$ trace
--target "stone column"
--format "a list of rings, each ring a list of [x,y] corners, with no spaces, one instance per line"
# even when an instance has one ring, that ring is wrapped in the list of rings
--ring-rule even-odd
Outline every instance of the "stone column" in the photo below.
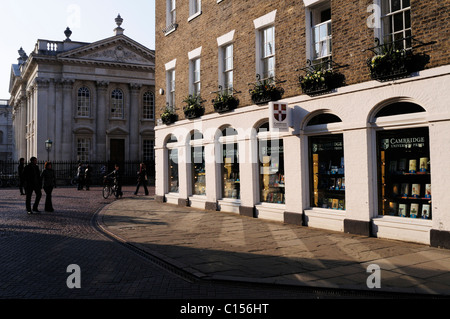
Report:
[[[73,155],[73,144],[72,123],[73,119],[72,102],[72,92],[74,81],[75,80],[67,79],[63,81],[62,85],[63,87],[63,109],[61,122],[62,124],[62,156],[61,160],[70,161],[76,159]]]
[[[53,140],[53,144],[55,160],[62,160],[63,156],[63,142],[62,138],[63,134],[63,81],[56,81],[55,84],[55,134]]]
[[[139,128],[140,130],[139,119],[140,114],[139,107],[139,95],[142,85],[138,84],[130,84],[130,97],[131,95],[129,114],[128,120],[129,132],[129,160],[134,161],[140,161],[139,142]]]
[[[97,161],[103,161],[108,160],[107,155],[107,151],[106,147],[107,143],[106,136],[106,124],[108,120],[106,111],[107,105],[107,91],[109,84],[108,82],[97,82],[97,104],[96,111],[97,109],[96,120],[96,139]]]
[[[49,79],[36,78],[36,87],[35,116],[35,142],[34,140],[35,148],[35,154],[37,154],[37,158],[41,160],[47,160],[48,154],[45,147],[45,142],[49,137],[49,124],[48,120],[49,114],[48,103],[48,99]]]

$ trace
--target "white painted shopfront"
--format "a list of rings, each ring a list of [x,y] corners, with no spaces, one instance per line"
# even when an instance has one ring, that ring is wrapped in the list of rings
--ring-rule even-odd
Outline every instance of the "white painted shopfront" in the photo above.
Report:
[[[170,203],[238,213],[259,218],[301,224],[306,226],[427,244],[432,244],[433,238],[447,237],[450,232],[450,198],[449,194],[450,172],[450,110],[448,96],[450,66],[446,66],[422,71],[417,75],[396,81],[384,82],[371,81],[340,88],[329,94],[312,97],[302,95],[282,100],[289,105],[290,123],[288,131],[278,132],[268,130],[269,105],[242,107],[225,114],[207,114],[196,120],[182,120],[168,126],[162,125],[156,127],[156,194],[158,199]],[[402,195],[402,184],[408,184],[408,195]],[[417,169],[410,171],[408,166],[415,163]],[[420,189],[416,195],[412,193],[412,187]],[[426,192],[432,184],[432,196]]]

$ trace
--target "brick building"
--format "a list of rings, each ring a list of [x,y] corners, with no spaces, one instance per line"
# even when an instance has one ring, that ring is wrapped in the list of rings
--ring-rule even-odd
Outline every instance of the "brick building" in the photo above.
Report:
[[[352,233],[425,243],[435,246],[450,246],[450,216],[446,209],[450,204],[447,194],[449,145],[450,113],[445,90],[449,85],[449,4],[432,1],[404,0],[364,0],[358,1],[328,0],[268,1],[193,0],[185,1],[156,1],[156,109],[159,124],[156,128],[156,193],[159,200],[202,208],[233,212],[250,216]]]

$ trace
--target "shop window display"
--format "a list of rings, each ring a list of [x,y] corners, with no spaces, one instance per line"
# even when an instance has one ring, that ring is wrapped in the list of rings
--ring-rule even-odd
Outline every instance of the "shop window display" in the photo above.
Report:
[[[310,158],[311,190],[311,206],[315,207],[339,210],[345,210],[345,174],[343,144],[343,134],[331,134],[333,135],[315,136],[309,138],[310,152]]]
[[[378,155],[379,195],[379,215],[387,215],[411,218],[416,218],[431,219],[432,214],[431,195],[431,174],[428,127],[412,129],[381,131],[377,133]]]
[[[222,165],[223,187],[223,198],[240,199],[240,177],[239,164],[238,143],[228,144],[223,145],[223,160]]]
[[[285,203],[285,186],[284,163],[284,154],[283,139],[278,139],[274,140],[259,140],[259,151],[260,163],[259,167],[260,171],[260,201],[263,202],[283,204]]]
[[[192,147],[191,150],[192,160],[193,194],[196,195],[206,195],[205,167],[204,154],[204,149],[203,145],[198,147]]]
[[[178,166],[178,150],[176,149],[170,149],[168,150],[169,162],[169,192],[178,193],[179,187]]]

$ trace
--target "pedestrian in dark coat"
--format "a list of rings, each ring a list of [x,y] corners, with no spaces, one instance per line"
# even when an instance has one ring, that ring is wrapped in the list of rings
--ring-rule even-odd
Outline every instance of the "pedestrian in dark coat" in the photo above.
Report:
[[[46,194],[45,207],[45,211],[48,212],[52,212],[54,211],[52,203],[52,192],[53,190],[56,186],[56,176],[54,170],[53,171],[51,162],[46,162],[41,177],[43,183],[43,187]]]
[[[24,189],[24,182],[25,182],[24,178],[24,174],[25,162],[24,158],[20,158],[18,168],[19,186],[20,194],[22,195],[26,195]]]
[[[147,175],[146,166],[143,162],[142,164],[141,162],[139,171],[137,173],[138,178],[137,179],[137,186],[134,195],[137,195],[140,187],[141,185],[144,187],[145,195],[147,195],[149,194],[147,186]]]
[[[91,182],[91,178],[92,174],[91,167],[87,163],[86,166],[84,174],[84,181],[86,189],[86,190],[90,190],[89,189]]]
[[[77,170],[77,174],[78,190],[82,190],[83,189],[84,179],[84,171],[83,167],[81,163],[79,163],[78,166]]]
[[[24,169],[24,183],[26,195],[26,209],[28,214],[31,215],[33,210],[35,212],[40,212],[38,209],[39,203],[42,196],[42,192],[41,190],[42,186],[42,182],[41,180],[39,167],[37,165],[37,157],[31,157],[30,162]],[[35,201],[32,210],[31,207],[31,199],[33,191],[35,192]]]

